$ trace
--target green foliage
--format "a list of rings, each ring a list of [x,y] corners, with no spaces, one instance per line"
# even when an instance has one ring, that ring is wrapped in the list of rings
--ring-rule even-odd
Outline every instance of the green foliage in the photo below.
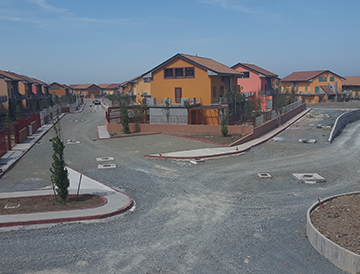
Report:
[[[56,192],[61,200],[65,205],[68,195],[69,181],[68,177],[68,173],[64,159],[64,150],[65,146],[61,139],[61,134],[59,125],[54,125],[54,129],[56,134],[50,141],[52,142],[53,152],[53,157],[52,155],[53,161],[52,166],[50,170],[52,174],[51,177],[52,184],[56,186]]]
[[[221,133],[223,137],[227,137],[228,135],[228,126],[227,128],[228,122],[228,115],[226,115],[224,114],[221,120]]]
[[[22,113],[22,109],[21,109],[20,105],[17,104],[15,110],[15,118],[17,119],[21,118]]]
[[[166,100],[165,98],[163,110],[161,111],[165,114],[167,121],[168,125],[169,124],[170,116],[170,101],[168,97]]]
[[[126,103],[124,102],[119,102],[120,106],[121,118],[121,122],[123,127],[123,131],[125,134],[129,134],[130,133],[129,124],[129,119],[128,112],[126,107]]]

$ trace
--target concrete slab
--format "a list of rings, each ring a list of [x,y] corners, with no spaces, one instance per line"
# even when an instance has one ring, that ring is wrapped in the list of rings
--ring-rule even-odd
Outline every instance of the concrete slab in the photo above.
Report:
[[[326,182],[325,178],[316,173],[296,173],[292,174],[294,178],[298,180],[306,183],[313,184],[319,182]]]

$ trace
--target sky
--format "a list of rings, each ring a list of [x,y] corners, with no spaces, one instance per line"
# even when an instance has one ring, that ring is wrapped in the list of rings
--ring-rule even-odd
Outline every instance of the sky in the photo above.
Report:
[[[93,0],[0,0],[0,69],[26,75],[49,83],[56,82],[64,84],[88,84],[121,83],[145,73],[176,54],[181,53],[210,58],[231,67],[239,62],[255,64],[278,75],[281,79],[295,71],[314,70],[329,70],[341,76],[360,76],[360,4],[360,0],[271,0]]]

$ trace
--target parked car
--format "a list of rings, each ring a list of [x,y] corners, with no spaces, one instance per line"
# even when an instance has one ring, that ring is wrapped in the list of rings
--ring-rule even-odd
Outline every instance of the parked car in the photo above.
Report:
[[[99,105],[102,103],[98,100],[94,100],[92,103],[95,105]]]

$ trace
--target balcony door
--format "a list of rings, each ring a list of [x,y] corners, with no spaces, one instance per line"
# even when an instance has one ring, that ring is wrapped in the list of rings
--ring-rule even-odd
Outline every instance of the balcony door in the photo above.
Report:
[[[181,103],[182,93],[182,88],[178,87],[176,87],[175,90],[175,103]]]

